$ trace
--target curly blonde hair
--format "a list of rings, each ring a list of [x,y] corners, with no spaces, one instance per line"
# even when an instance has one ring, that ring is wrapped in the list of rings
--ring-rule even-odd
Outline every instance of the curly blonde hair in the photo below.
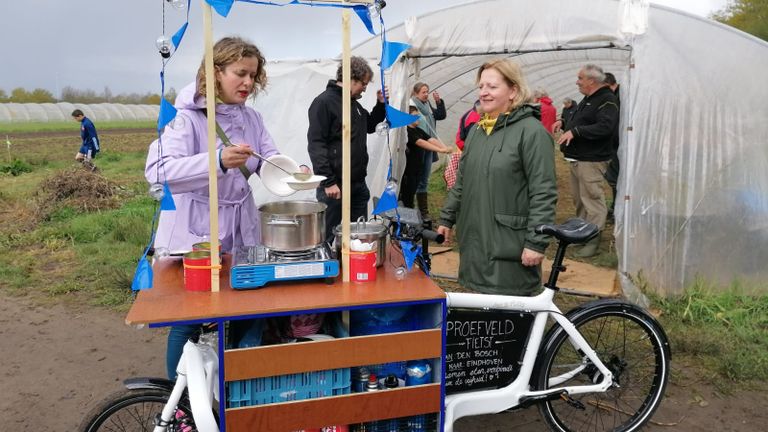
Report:
[[[213,48],[213,63],[216,70],[223,70],[229,65],[239,61],[244,58],[251,57],[256,58],[258,62],[258,66],[254,86],[251,95],[254,95],[265,88],[267,81],[265,66],[265,58],[259,49],[253,44],[239,37],[225,37],[218,41]],[[196,84],[198,94],[202,96],[206,95],[205,57],[203,59],[197,73]],[[216,96],[220,91],[218,80],[216,80]]]

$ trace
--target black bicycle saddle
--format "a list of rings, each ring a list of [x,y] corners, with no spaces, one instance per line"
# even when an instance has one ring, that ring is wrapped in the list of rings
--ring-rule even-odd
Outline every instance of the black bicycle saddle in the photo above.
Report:
[[[544,234],[553,236],[559,240],[571,244],[580,244],[585,243],[598,235],[599,231],[597,225],[585,221],[579,218],[572,218],[559,225],[540,225],[535,228],[535,232],[539,234]]]

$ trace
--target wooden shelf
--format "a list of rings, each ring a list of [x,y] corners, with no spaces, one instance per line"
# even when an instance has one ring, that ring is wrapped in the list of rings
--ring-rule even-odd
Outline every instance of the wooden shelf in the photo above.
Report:
[[[440,384],[425,385],[323,398],[239,408],[227,409],[225,413],[227,432],[257,431],[262,432],[283,432],[334,425],[347,425],[381,419],[397,418],[429,413],[441,412],[441,397]]]
[[[398,361],[438,358],[442,356],[442,331],[438,329],[353,337],[323,341],[307,342],[230,350],[225,351],[224,358],[225,381],[231,381],[313,371],[352,367],[361,365],[387,363]]]

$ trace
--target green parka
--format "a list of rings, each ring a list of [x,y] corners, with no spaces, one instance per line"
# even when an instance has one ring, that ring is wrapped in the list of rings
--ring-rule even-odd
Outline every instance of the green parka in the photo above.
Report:
[[[460,160],[455,186],[450,190],[440,214],[440,225],[450,228],[458,224],[457,237],[460,247],[459,283],[478,292],[493,294],[518,295],[531,295],[541,287],[541,266],[525,267],[521,262],[523,247],[543,253],[548,245],[547,237],[534,233],[534,229],[537,225],[554,223],[557,196],[553,141],[538,119],[538,107],[523,105],[507,115],[501,114],[489,136],[481,127],[474,127],[466,140],[464,152]]]

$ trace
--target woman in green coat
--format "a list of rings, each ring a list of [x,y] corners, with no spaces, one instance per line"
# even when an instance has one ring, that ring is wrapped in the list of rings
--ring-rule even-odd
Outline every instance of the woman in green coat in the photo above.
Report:
[[[468,135],[460,162],[455,186],[450,190],[440,216],[438,232],[450,239],[451,229],[456,223],[459,227],[457,236],[460,246],[459,283],[480,293],[514,295],[532,295],[541,287],[541,265],[548,242],[547,238],[534,232],[536,225],[554,223],[557,196],[553,140],[540,122],[538,108],[527,104],[531,94],[519,66],[507,58],[486,62],[478,71],[477,80],[480,104],[484,116]]]

